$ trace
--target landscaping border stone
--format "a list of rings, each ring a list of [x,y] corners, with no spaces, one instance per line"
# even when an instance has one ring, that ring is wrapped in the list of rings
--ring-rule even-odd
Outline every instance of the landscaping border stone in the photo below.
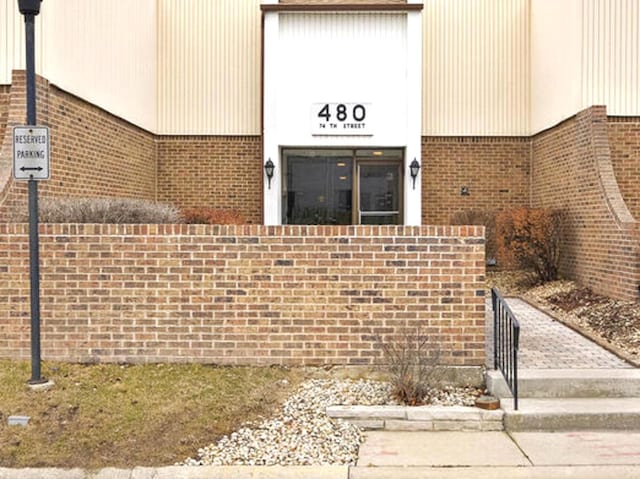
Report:
[[[504,411],[499,409],[491,411],[465,406],[329,406],[326,411],[327,415],[332,418],[345,420],[366,430],[425,431],[504,431],[503,421]]]

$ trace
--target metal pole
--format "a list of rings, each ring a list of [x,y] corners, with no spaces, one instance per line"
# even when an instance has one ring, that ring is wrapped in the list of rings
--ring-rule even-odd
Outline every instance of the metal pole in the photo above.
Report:
[[[494,369],[496,370],[499,368],[498,363],[498,322],[497,299],[497,293],[494,287],[491,291],[492,301],[493,325],[493,355]]]
[[[40,314],[40,288],[39,257],[38,208],[38,183],[31,177],[28,184],[30,265],[30,294],[31,316],[31,375],[30,384],[37,384],[47,382],[41,376]],[[35,48],[34,33],[35,15],[26,13],[25,19],[27,93],[27,125],[36,126],[36,96],[35,73]]]

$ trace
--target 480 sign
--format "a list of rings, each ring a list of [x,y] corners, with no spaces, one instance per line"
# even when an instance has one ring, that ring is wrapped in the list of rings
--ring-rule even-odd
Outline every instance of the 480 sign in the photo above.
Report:
[[[311,111],[312,135],[372,135],[368,116],[370,108],[370,104],[366,103],[313,103]]]

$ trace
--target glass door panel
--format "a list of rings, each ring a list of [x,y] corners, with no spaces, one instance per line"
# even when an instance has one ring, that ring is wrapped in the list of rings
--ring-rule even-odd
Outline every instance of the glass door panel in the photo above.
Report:
[[[329,151],[316,150],[307,153],[303,151],[286,155],[286,188],[283,205],[284,213],[284,224],[338,224],[345,225],[352,224],[352,207],[353,161],[351,152]]]
[[[400,176],[401,172],[400,163],[387,163],[359,162],[358,167],[359,205],[359,223],[370,225],[400,224],[401,216]]]

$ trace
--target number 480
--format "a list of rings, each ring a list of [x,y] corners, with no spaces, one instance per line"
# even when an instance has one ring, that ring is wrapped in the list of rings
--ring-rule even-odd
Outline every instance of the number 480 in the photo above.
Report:
[[[364,105],[356,104],[351,108],[351,119],[356,122],[361,122],[365,120],[366,116],[366,109]],[[341,122],[347,121],[349,118],[348,106],[345,104],[336,104],[336,119]],[[324,118],[326,122],[330,121],[332,116],[331,111],[331,104],[324,104],[317,116],[320,118]]]

